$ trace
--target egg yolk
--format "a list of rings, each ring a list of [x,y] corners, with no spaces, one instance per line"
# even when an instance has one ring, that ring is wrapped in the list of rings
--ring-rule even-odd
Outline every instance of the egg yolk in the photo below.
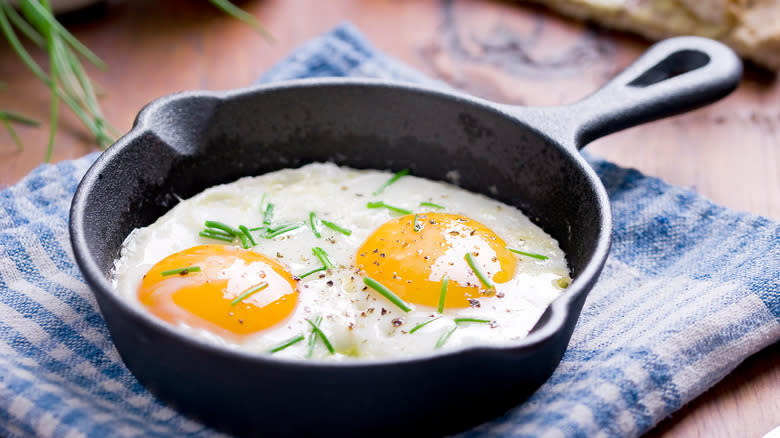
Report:
[[[471,253],[478,269],[494,283],[504,283],[513,278],[516,267],[516,258],[506,248],[505,242],[486,226],[469,218],[458,215],[432,212],[416,215],[405,215],[387,222],[374,231],[359,249],[356,258],[358,268],[407,302],[434,307],[438,306],[444,277],[448,278],[444,307],[461,308],[476,304],[473,300],[494,294],[496,290],[485,286],[465,259],[467,253]]]
[[[138,291],[139,301],[155,315],[174,324],[184,323],[192,327],[201,328],[231,340],[237,340],[277,324],[284,320],[292,313],[297,301],[296,283],[292,276],[276,261],[256,252],[223,245],[201,245],[170,255],[154,265],[144,277]],[[182,268],[191,268],[181,272],[165,272]]]

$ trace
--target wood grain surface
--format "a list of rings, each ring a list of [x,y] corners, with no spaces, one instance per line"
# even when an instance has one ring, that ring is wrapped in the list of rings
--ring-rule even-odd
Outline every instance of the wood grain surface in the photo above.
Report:
[[[347,20],[357,25],[378,48],[420,70],[468,93],[502,102],[526,105],[553,105],[571,102],[593,91],[628,64],[649,46],[648,42],[626,34],[602,30],[555,15],[542,8],[517,2],[464,0],[436,1],[340,0],[317,2],[302,0],[243,1],[238,3],[265,24],[277,40],[271,45],[250,28],[216,11],[206,0],[131,0],[110,1],[63,18],[69,29],[108,64],[108,71],[88,68],[101,90],[104,115],[119,132],[128,131],[137,112],[148,102],[167,93],[191,89],[228,89],[246,86],[299,45]],[[633,128],[594,142],[587,150],[621,165],[633,167],[673,184],[688,186],[720,204],[780,220],[780,85],[774,74],[749,66],[739,89],[724,100],[694,112]],[[747,360],[717,385],[650,431],[647,436],[760,437],[780,423],[780,344],[775,344]],[[25,150],[19,152],[6,131],[0,129],[0,187],[16,182],[44,160],[48,131],[49,97],[47,89],[22,66],[3,39],[0,43],[0,79],[6,86],[0,93],[0,108],[19,112],[42,121],[40,128],[17,126]],[[78,157],[97,149],[87,130],[63,106],[53,162]],[[35,58],[46,67],[46,54],[33,50]]]

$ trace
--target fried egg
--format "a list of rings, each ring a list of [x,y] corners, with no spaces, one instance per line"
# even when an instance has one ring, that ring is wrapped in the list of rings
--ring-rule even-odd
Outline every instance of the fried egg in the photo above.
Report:
[[[516,208],[447,183],[428,180],[408,174],[346,168],[329,163],[313,163],[297,169],[286,169],[210,188],[191,198],[184,200],[151,225],[134,230],[125,241],[112,273],[115,290],[128,302],[192,336],[228,347],[283,357],[319,360],[404,357],[473,345],[504,345],[525,337],[552,300],[561,294],[571,280],[564,253],[557,242]]]

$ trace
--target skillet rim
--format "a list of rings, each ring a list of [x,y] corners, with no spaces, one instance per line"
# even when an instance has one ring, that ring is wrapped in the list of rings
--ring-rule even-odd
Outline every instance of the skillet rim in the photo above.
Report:
[[[506,105],[469,95],[455,90],[443,89],[407,82],[368,78],[329,78],[295,79],[222,91],[190,90],[163,96],[147,104],[137,115],[132,128],[98,157],[81,179],[73,198],[70,210],[69,232],[75,259],[91,291],[130,316],[135,322],[147,324],[150,328],[212,354],[238,360],[304,368],[350,368],[379,367],[438,360],[446,360],[457,356],[493,352],[510,353],[516,351],[531,351],[561,335],[568,323],[576,323],[581,312],[582,303],[595,284],[606,262],[611,243],[612,223],[611,208],[606,190],[595,172],[572,144],[564,144],[523,119],[523,110],[539,108]],[[545,312],[550,317],[540,326],[536,326],[522,339],[495,345],[474,345],[404,357],[384,358],[361,358],[353,360],[332,361],[289,359],[231,348],[191,336],[133,305],[116,293],[109,278],[98,265],[89,248],[84,227],[85,209],[93,187],[100,183],[102,170],[116,160],[121,160],[123,150],[145,134],[150,133],[161,139],[155,127],[155,117],[159,111],[174,102],[196,98],[210,99],[219,102],[293,88],[322,87],[351,87],[356,86],[386,88],[448,100],[460,105],[473,106],[520,124],[546,141],[549,147],[554,147],[572,158],[590,186],[600,208],[597,215],[600,219],[599,230],[592,255],[566,290],[549,305]],[[167,143],[163,142],[178,155],[186,154]],[[570,339],[570,333],[566,337],[567,346]],[[102,313],[101,299],[98,303]]]

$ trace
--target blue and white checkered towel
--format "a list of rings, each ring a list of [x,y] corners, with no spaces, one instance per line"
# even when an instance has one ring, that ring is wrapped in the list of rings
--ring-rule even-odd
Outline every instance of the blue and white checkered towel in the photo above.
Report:
[[[780,339],[780,224],[759,217],[722,208],[690,191],[593,158],[589,160],[609,191],[615,218],[613,249],[600,280],[589,296],[564,358],[551,378],[530,399],[503,416],[464,434],[468,436],[637,436],[718,381],[750,355]],[[0,191],[0,435],[7,437],[212,436],[219,434],[178,414],[151,396],[125,368],[113,346],[94,299],[73,260],[67,227],[69,205],[80,177],[97,156],[93,154],[77,160],[41,166],[16,185]],[[263,81],[315,76],[366,76],[436,83],[377,51],[350,25],[343,25],[305,45],[265,75]]]

